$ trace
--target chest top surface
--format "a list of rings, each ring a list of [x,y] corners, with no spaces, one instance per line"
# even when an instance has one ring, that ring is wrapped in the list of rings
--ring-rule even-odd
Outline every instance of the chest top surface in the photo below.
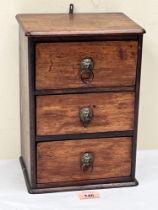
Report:
[[[122,13],[83,13],[81,14],[75,14],[71,15],[67,14],[18,14],[16,17],[19,23],[25,32],[26,36],[37,36],[58,35],[102,35],[127,34],[140,34],[146,32],[143,28],[137,24],[124,14]]]

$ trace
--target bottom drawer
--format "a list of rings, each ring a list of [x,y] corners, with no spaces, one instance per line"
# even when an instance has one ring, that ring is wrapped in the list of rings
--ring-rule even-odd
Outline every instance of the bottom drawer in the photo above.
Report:
[[[91,180],[121,177],[127,177],[131,175],[131,164],[132,142],[132,138],[125,137],[117,138],[110,138],[92,139],[76,140],[60,141],[42,142],[37,144],[37,183],[39,184],[56,183],[67,182]]]

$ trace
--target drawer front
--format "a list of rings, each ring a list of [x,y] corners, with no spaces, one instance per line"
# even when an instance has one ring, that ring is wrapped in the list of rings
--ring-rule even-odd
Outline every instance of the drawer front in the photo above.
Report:
[[[91,133],[115,131],[133,130],[134,124],[134,102],[135,94],[131,92],[124,92],[122,93],[103,93],[95,94],[97,93],[81,94],[44,96],[38,96],[36,102],[37,105],[36,114],[37,119],[36,124],[36,129],[37,135],[53,135],[70,134]]]
[[[131,163],[132,143],[132,139],[127,137],[121,138],[112,138],[96,139],[88,140],[90,139],[72,141],[74,140],[65,141],[47,142],[37,143],[37,183],[39,184],[61,182],[81,181],[86,180],[104,179],[109,178],[123,177],[127,177],[131,175]]]
[[[135,85],[136,70],[137,58],[137,41],[100,41],[96,42],[84,42],[62,43],[40,43],[36,44],[36,89],[54,89],[69,88],[92,87],[104,87],[127,86],[131,86]],[[89,62],[84,60],[86,58],[90,58]]]

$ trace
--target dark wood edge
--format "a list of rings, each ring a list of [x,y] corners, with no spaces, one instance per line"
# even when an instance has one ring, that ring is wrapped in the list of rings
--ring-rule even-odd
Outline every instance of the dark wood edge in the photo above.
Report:
[[[73,94],[90,93],[96,93],[113,92],[134,92],[135,90],[135,86],[126,86],[124,87],[91,87],[75,88],[58,89],[51,89],[39,90],[35,90],[34,94],[37,96],[48,95],[58,95],[63,94],[61,95],[66,94]]]
[[[121,35],[130,34],[128,35],[134,34],[132,35],[139,34],[144,34],[145,32],[145,30],[138,29],[132,30],[134,29],[128,29],[128,32],[125,28],[125,30],[117,30],[117,32],[112,30],[109,30],[105,32],[106,31],[91,31],[85,32],[79,31],[75,31],[69,32],[71,31],[56,32],[52,33],[54,32],[34,32],[36,31],[25,32],[25,35],[30,37],[41,36],[46,36],[44,37],[51,36],[64,36],[62,35],[69,36],[98,36],[102,35],[104,36]]]
[[[109,178],[93,179],[84,180],[72,181],[66,181],[51,183],[37,183],[37,188],[42,188],[59,187],[74,186],[78,186],[94,184],[96,185],[97,184],[103,184],[123,182],[127,182],[131,181],[131,176],[127,176],[129,177],[117,177]]]
[[[91,190],[97,190],[102,189],[113,188],[128,187],[137,186],[138,184],[138,183],[136,179],[134,181],[126,182],[111,183],[101,184],[97,184],[96,186],[96,184],[77,186],[58,187],[54,188],[49,188],[29,189],[29,192],[33,194],[48,193],[56,192],[73,191]]]
[[[133,180],[135,177],[136,163],[136,159],[137,143],[137,139],[138,123],[139,107],[139,100],[140,86],[141,70],[142,51],[143,36],[141,35],[140,34],[138,41],[138,52],[137,65],[136,82],[136,89],[135,93],[136,91],[135,98],[135,105],[134,122],[134,134],[133,138],[132,155],[132,176]]]
[[[54,192],[74,191],[89,190],[94,190],[109,188],[128,187],[137,186],[138,184],[137,180],[135,179],[131,181],[123,182],[109,183],[95,184],[76,186],[57,187],[49,188],[32,188],[29,182],[29,181],[25,165],[22,157],[19,158],[21,165],[25,180],[28,192],[31,194],[49,193]]]
[[[36,131],[36,113],[35,109],[36,105],[35,103],[36,103],[34,92],[35,86],[35,58],[34,43],[32,39],[30,38],[28,38],[28,55],[29,73],[29,106],[30,114],[29,112],[30,118],[30,147],[31,155],[30,153],[31,165],[31,186],[34,187],[36,186],[36,149],[35,141]]]
[[[31,185],[32,186],[29,181],[27,170],[23,159],[21,155],[19,158],[20,163],[23,173],[26,185],[28,192],[31,193],[31,187],[32,189]]]
[[[132,130],[128,131],[120,131],[110,132],[94,133],[87,133],[73,134],[57,135],[38,136],[36,136],[36,142],[52,141],[73,140],[87,139],[91,139],[92,141],[92,139],[107,138],[126,137],[132,137],[134,135],[134,131]]]
[[[67,36],[62,34],[57,36],[58,35],[37,36],[31,36],[32,40],[37,43],[43,43],[60,42],[85,42],[102,41],[123,41],[138,40],[139,34],[117,34],[109,35],[111,34],[106,35],[100,34],[86,34],[82,36],[78,34],[79,35],[75,35]]]

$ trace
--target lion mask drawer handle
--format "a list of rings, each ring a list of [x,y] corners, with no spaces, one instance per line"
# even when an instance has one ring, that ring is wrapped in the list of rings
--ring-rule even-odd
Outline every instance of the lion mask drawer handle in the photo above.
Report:
[[[91,152],[84,152],[86,153],[81,153],[80,161],[81,165],[81,170],[84,172],[92,172],[93,170],[94,158],[95,160],[94,154]]]
[[[94,63],[92,58],[83,58],[85,59],[81,60],[80,67],[81,72],[80,73],[80,77],[82,82],[86,84],[87,84],[93,81],[94,77],[93,68],[94,70]]]
[[[94,113],[93,115],[93,109],[90,107],[84,107],[80,109],[80,120],[85,128],[86,127],[87,127],[88,124],[92,121]]]

